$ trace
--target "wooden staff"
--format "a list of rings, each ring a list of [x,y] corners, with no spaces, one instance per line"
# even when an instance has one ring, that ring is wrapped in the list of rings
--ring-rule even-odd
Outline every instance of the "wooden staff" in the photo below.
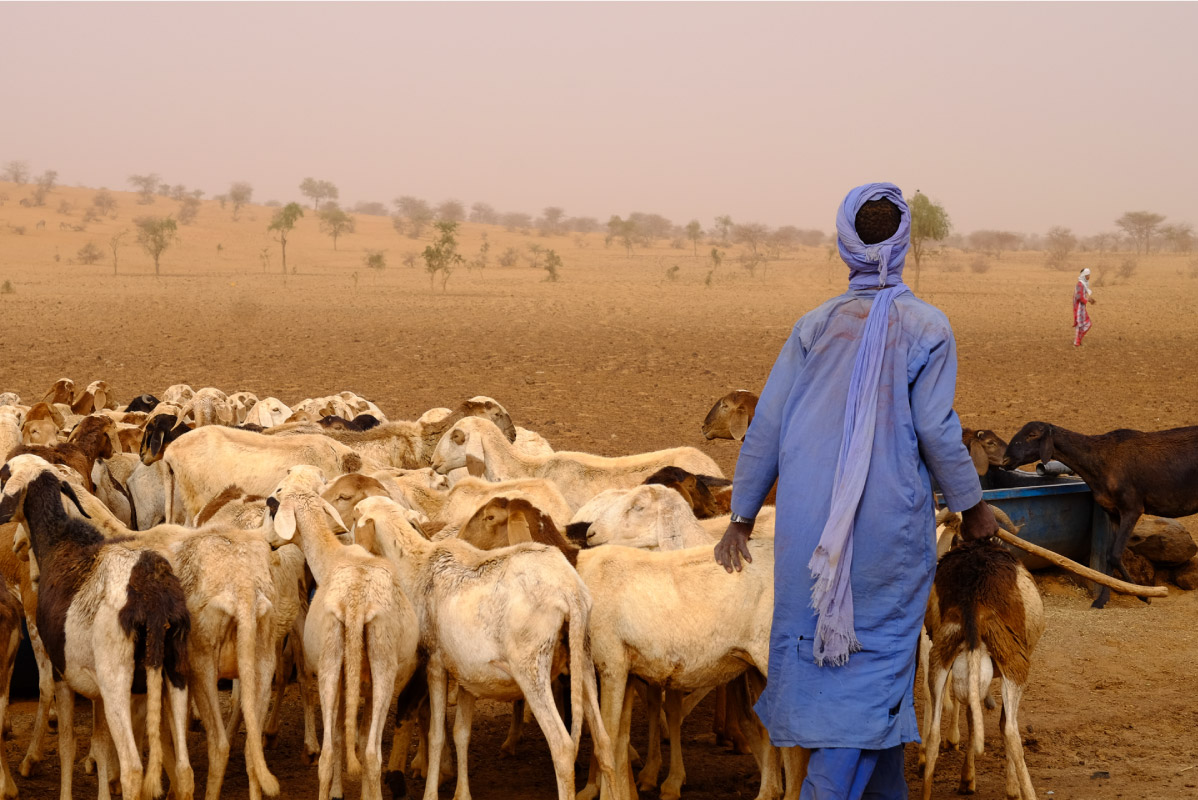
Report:
[[[1000,526],[997,536],[1005,542],[1042,558],[1064,569],[1121,593],[1142,597],[1164,597],[1168,595],[1167,586],[1153,587],[1138,585],[1120,580],[1085,566],[1045,548],[1026,541]]]

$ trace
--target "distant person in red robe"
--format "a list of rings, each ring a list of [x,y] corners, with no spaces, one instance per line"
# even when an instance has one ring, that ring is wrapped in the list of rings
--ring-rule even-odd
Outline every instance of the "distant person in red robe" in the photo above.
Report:
[[[1080,347],[1084,336],[1090,329],[1092,324],[1087,308],[1088,304],[1096,302],[1092,294],[1088,279],[1091,271],[1087,267],[1080,272],[1075,289],[1073,304],[1073,316],[1075,332],[1074,347]]]

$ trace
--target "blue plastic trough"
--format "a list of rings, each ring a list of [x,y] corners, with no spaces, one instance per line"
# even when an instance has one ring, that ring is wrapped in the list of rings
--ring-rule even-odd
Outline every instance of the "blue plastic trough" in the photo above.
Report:
[[[1111,533],[1108,515],[1095,502],[1087,483],[1075,477],[1047,477],[1025,472],[993,471],[983,479],[983,501],[1003,510],[1016,526],[1021,526],[1020,537],[1102,572],[1107,572],[1107,555]],[[1015,548],[1011,548],[1031,570],[1048,566],[1047,561]]]

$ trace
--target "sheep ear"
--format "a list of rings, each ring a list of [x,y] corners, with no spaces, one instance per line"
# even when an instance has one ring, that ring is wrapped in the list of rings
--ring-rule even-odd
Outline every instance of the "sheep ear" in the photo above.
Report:
[[[71,485],[65,482],[60,482],[60,489],[61,493],[70,499],[78,510],[81,515],[85,518],[90,519],[90,515],[84,510],[78,497]]]
[[[507,524],[509,545],[533,541],[530,526],[526,512],[522,511],[517,511],[510,515]]]
[[[733,413],[729,422],[729,430],[734,440],[739,441],[743,441],[750,423],[749,415],[746,409],[742,408],[738,408]]]
[[[336,508],[327,501],[322,498],[322,503],[326,514],[331,518],[334,523],[334,533],[345,533],[349,531]]]
[[[970,456],[976,471],[979,476],[985,475],[989,469],[989,459],[984,446],[978,440],[974,439],[970,444]]]
[[[483,517],[486,510],[486,505],[476,511],[462,528],[457,537],[463,540],[473,544],[481,541],[483,530]]]
[[[481,437],[475,434],[467,435],[466,450],[466,467],[469,474],[474,477],[485,477],[485,454],[481,440]]]
[[[354,532],[354,537],[355,543],[372,553],[378,554],[377,541],[376,523],[373,517],[367,515],[359,517],[355,525]]]
[[[94,405],[96,410],[102,410],[107,408],[108,397],[106,392],[103,388],[99,388],[95,391],[94,398]]]
[[[1052,460],[1054,455],[1054,448],[1052,438],[1051,429],[1046,429],[1041,440],[1040,457],[1041,462],[1046,463]]]
[[[281,501],[279,506],[274,515],[273,529],[277,537],[286,541],[291,541],[296,533],[297,525],[293,499],[288,498]]]

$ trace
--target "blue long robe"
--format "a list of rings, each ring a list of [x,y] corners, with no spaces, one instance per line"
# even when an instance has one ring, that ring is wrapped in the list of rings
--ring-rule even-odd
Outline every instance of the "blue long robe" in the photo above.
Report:
[[[775,555],[775,600],[767,686],[755,708],[777,746],[883,749],[919,739],[912,697],[919,634],[936,563],[934,508],[929,469],[952,511],[964,510],[982,500],[979,479],[962,441],[959,419],[952,409],[956,382],[955,340],[945,314],[908,293],[897,297],[890,311],[870,468],[855,522],[851,581],[855,611],[854,628],[863,649],[851,655],[846,666],[814,666],[812,638],[817,618],[810,606],[812,582],[808,565],[827,519],[842,433],[849,382],[863,327],[876,291],[852,289],[800,318],[770,373],[740,453],[734,480],[732,511],[755,518],[774,480],[778,480]]]

